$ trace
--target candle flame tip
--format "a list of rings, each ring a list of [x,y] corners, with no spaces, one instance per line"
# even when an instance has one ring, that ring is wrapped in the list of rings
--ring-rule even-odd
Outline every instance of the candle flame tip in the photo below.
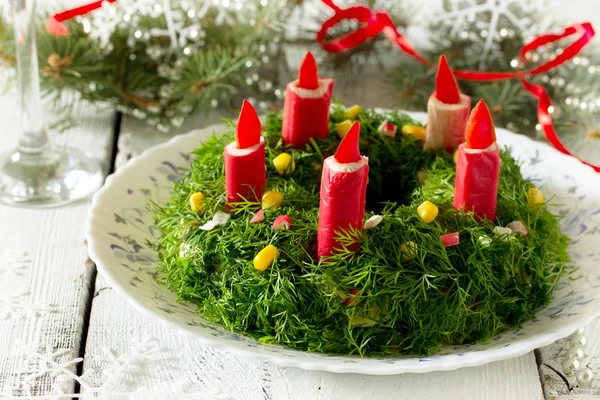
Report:
[[[356,120],[350,128],[341,142],[334,156],[335,160],[340,163],[351,163],[360,161],[362,158],[360,152],[359,146],[360,130],[360,122]]]
[[[250,102],[244,99],[242,105],[236,129],[236,140],[238,148],[241,149],[252,147],[260,142],[261,132],[262,128],[260,120],[255,109]]]
[[[446,104],[458,104],[460,101],[460,93],[456,79],[450,68],[444,53],[439,58],[438,66],[436,76],[436,82],[435,95],[438,100]]]
[[[487,148],[496,141],[495,129],[491,115],[488,107],[482,98],[473,109],[470,115],[466,130],[466,145],[472,149],[485,149]]]
[[[319,85],[318,71],[318,67],[315,59],[313,55],[309,50],[305,56],[300,65],[299,72],[299,81],[298,85],[300,88],[312,90],[317,89]]]

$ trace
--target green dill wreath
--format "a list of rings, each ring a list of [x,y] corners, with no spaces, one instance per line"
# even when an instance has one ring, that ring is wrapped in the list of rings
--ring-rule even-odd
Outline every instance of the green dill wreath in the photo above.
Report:
[[[451,155],[443,151],[423,151],[422,142],[411,136],[397,134],[395,138],[380,135],[377,129],[384,119],[400,127],[417,124],[404,113],[361,110],[361,154],[368,156],[370,169],[365,219],[377,214],[384,218],[378,226],[360,233],[361,247],[359,253],[342,253],[317,263],[316,247],[321,169],[324,158],[334,153],[339,143],[334,124],[344,120],[344,106],[333,105],[329,136],[302,151],[282,147],[280,113],[270,113],[263,129],[267,152],[267,190],[276,190],[285,196],[281,208],[266,210],[264,222],[249,223],[259,206],[249,202],[236,209],[226,225],[207,232],[197,228],[226,207],[223,147],[233,140],[234,125],[228,134],[211,138],[193,151],[195,157],[185,178],[174,186],[171,202],[163,206],[154,205],[156,223],[163,233],[158,242],[160,279],[181,299],[198,305],[198,314],[233,331],[249,335],[265,343],[277,343],[299,350],[337,354],[379,355],[384,354],[433,354],[445,344],[461,344],[487,340],[509,326],[517,326],[533,318],[537,309],[549,303],[557,283],[566,266],[568,238],[560,232],[558,218],[548,211],[546,203],[532,211],[527,201],[527,190],[534,186],[522,177],[518,164],[505,149],[502,153],[496,220],[479,223],[471,215],[457,212],[452,206],[455,166]],[[254,269],[252,261],[257,253],[271,243],[281,253],[264,272]],[[271,161],[284,151],[292,155],[297,167],[291,174],[279,175]],[[427,225],[417,215],[417,206],[427,199],[439,207],[439,217]],[[493,232],[496,225],[505,226],[513,221],[523,221],[529,234],[498,235]],[[204,194],[204,213],[190,211],[189,197],[198,191]],[[291,217],[291,230],[273,230],[274,218],[286,214]],[[460,244],[444,248],[440,235],[458,231]]]

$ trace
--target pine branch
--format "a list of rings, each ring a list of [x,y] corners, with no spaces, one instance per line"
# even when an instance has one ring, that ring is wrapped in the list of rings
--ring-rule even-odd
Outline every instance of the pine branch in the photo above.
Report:
[[[282,22],[289,9],[275,4],[264,6],[257,0],[253,16],[232,14],[237,22],[225,30],[218,20],[218,13],[212,9],[202,18],[201,26],[204,37],[188,38],[185,46],[171,46],[169,35],[150,36],[146,39],[132,40],[138,32],[167,29],[165,16],[136,15],[136,25],[121,23],[111,32],[108,44],[104,45],[90,34],[88,18],[66,22],[70,35],[54,37],[40,24],[38,32],[38,53],[43,94],[54,99],[60,98],[63,91],[76,91],[83,100],[107,103],[128,114],[145,119],[152,124],[165,129],[172,123],[178,125],[190,114],[200,111],[208,111],[217,100],[228,102],[239,90],[274,97],[273,92],[265,93],[253,85],[245,86],[243,76],[258,74],[272,81],[278,78],[272,66],[261,60],[259,48],[271,49],[273,40],[282,35]],[[0,63],[14,65],[14,48],[10,26],[3,17],[0,29]],[[187,24],[197,23],[188,14],[184,13]],[[119,3],[113,3],[110,7],[119,7]],[[123,18],[122,13],[117,12],[118,18]],[[264,54],[270,54],[271,50],[265,50]],[[101,28],[91,25],[93,30]]]

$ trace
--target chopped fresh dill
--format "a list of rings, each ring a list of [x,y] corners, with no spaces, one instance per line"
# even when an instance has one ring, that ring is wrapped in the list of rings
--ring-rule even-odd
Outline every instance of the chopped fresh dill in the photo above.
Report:
[[[566,248],[569,239],[560,232],[558,218],[549,211],[546,204],[532,212],[525,195],[532,184],[523,178],[518,164],[507,151],[503,151],[496,221],[477,223],[471,215],[456,212],[452,206],[455,167],[450,153],[422,151],[422,143],[399,133],[404,124],[416,124],[406,114],[363,110],[358,117],[361,123],[361,153],[369,157],[370,169],[366,218],[379,213],[385,218],[377,227],[357,234],[362,243],[359,254],[343,253],[318,263],[315,258],[321,169],[323,158],[333,154],[339,143],[334,124],[343,120],[344,106],[333,106],[329,137],[310,144],[304,151],[283,148],[281,140],[281,113],[268,115],[263,131],[267,146],[267,189],[280,191],[285,198],[282,208],[265,211],[265,220],[257,224],[248,223],[260,205],[247,203],[237,208],[226,226],[207,231],[197,229],[219,210],[225,211],[223,146],[233,140],[233,127],[228,134],[213,137],[193,151],[195,157],[185,178],[174,185],[171,202],[163,206],[153,205],[156,222],[163,234],[156,244],[160,255],[159,278],[183,300],[196,304],[201,317],[222,324],[228,329],[255,337],[264,343],[277,343],[303,351],[360,355],[411,354],[428,355],[440,350],[444,344],[472,343],[492,338],[505,328],[533,319],[538,308],[549,303],[559,278],[569,263]],[[253,268],[253,257],[268,244],[274,244],[282,253],[266,271],[260,272]],[[292,154],[297,166],[295,172],[285,176],[278,175],[271,161],[282,151]],[[497,236],[492,231],[496,225],[505,226],[516,219],[522,221],[530,231],[528,235]],[[430,200],[439,207],[440,213],[434,222],[427,224],[418,219],[416,207],[425,200]],[[205,213],[199,214],[189,211],[189,195],[199,191],[204,194]],[[376,130],[384,119],[400,126],[396,138],[382,137]],[[284,213],[292,218],[291,230],[272,230],[273,219]],[[444,248],[439,235],[457,231],[460,236],[460,245]],[[412,259],[401,251],[401,245],[408,242],[416,243]],[[349,305],[343,305],[350,289],[359,289]],[[356,232],[349,232],[344,240],[355,240]]]

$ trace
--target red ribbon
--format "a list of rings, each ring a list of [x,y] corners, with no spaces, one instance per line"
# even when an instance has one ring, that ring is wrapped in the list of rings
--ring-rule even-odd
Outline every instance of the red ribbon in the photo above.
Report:
[[[60,12],[50,16],[47,25],[47,31],[55,36],[68,36],[69,32],[63,22],[77,16],[84,15],[101,7],[104,1],[111,3],[117,0],[98,0],[93,2],[77,7]]]
[[[528,53],[540,47],[574,35],[578,38],[569,44],[560,54],[548,61],[532,69],[507,72],[454,71],[455,76],[463,80],[488,82],[511,79],[519,79],[525,89],[538,100],[537,114],[539,123],[548,141],[558,150],[563,153],[574,157],[593,168],[596,172],[600,172],[600,166],[592,164],[578,157],[570,152],[559,139],[553,126],[550,109],[551,105],[551,99],[544,87],[527,81],[526,77],[546,72],[561,65],[576,56],[590,41],[595,33],[591,23],[585,22],[566,27],[561,34],[543,34],[524,45],[518,55],[518,65],[524,65],[528,60]],[[389,15],[385,12],[376,12],[364,6],[354,6],[343,9],[334,4],[333,0],[322,0],[323,3],[333,9],[334,15],[323,23],[317,35],[317,42],[327,51],[333,53],[342,52],[355,47],[383,32],[388,39],[401,50],[422,63],[430,67],[435,66],[415,50],[406,37],[398,32]],[[364,25],[356,30],[341,37],[330,41],[326,41],[327,32],[340,22],[349,19],[353,19]]]

